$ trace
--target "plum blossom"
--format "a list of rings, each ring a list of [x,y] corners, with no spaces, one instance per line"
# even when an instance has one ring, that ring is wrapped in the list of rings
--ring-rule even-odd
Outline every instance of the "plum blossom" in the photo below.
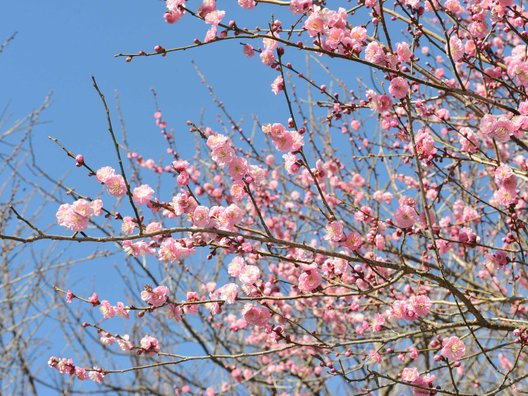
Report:
[[[83,199],[79,199],[72,204],[62,204],[57,211],[56,216],[58,224],[76,232],[82,231],[86,229],[89,221],[92,216],[97,216],[101,214],[102,202],[101,200],[95,200],[91,202]]]
[[[160,347],[158,339],[149,335],[146,335],[141,339],[140,344],[144,352],[147,356],[151,356],[156,354],[160,351]]]
[[[217,290],[218,295],[219,295],[222,300],[226,301],[227,304],[233,304],[235,301],[238,295],[238,291],[239,287],[234,283],[228,283]]]
[[[112,168],[108,166],[100,168],[96,172],[96,178],[100,183],[104,184],[106,181],[110,176],[114,176],[116,174],[115,169]]]
[[[418,216],[414,208],[408,205],[401,205],[397,210],[395,214],[395,223],[398,227],[405,228],[409,228],[413,226],[416,222]]]
[[[115,310],[113,306],[107,300],[103,300],[100,304],[100,308],[99,308],[105,319],[113,318],[115,315]]]
[[[456,361],[461,359],[464,355],[466,350],[464,343],[461,339],[455,336],[448,337],[442,340],[442,345],[443,347],[441,351],[441,355],[448,359]]]
[[[134,345],[130,342],[128,333],[124,335],[117,337],[117,342],[119,347],[123,352],[127,352],[132,350],[133,348],[134,350]]]
[[[258,326],[265,326],[271,317],[271,314],[268,309],[259,306],[255,306],[251,304],[246,304],[242,312],[243,317],[245,321],[249,324],[257,325]]]
[[[133,198],[135,203],[139,205],[145,204],[149,202],[153,197],[154,191],[149,185],[145,184],[142,185],[133,189]]]
[[[284,81],[282,76],[280,75],[278,76],[277,76],[271,85],[272,91],[275,95],[278,95],[284,88]]]
[[[430,300],[429,297],[422,295],[414,295],[409,298],[409,304],[412,308],[417,314],[419,316],[425,316],[430,312],[431,308],[432,305]]]
[[[209,208],[208,208],[204,206],[197,206],[194,211],[192,220],[195,227],[207,227],[211,224],[211,220],[209,216]]]
[[[408,368],[404,368],[401,374],[401,377],[403,381],[409,382],[413,382],[419,377],[419,373],[417,369],[413,367],[413,368],[406,367]]]
[[[159,307],[163,305],[167,300],[167,295],[169,291],[167,286],[162,285],[153,289],[149,286],[144,287],[146,288],[141,293],[141,299],[146,302],[150,305],[154,307]]]
[[[310,292],[318,287],[321,283],[322,278],[319,272],[313,268],[302,273],[299,278],[299,282],[298,286],[300,291],[304,293]]]
[[[239,274],[239,281],[246,285],[251,285],[255,283],[260,277],[261,276],[261,272],[259,268],[257,266],[253,265],[245,265]]]
[[[238,0],[238,2],[239,6],[245,9],[253,9],[256,5],[256,1],[254,0]]]
[[[90,372],[89,370],[88,375],[90,379],[91,380],[97,383],[102,384],[104,379],[105,375],[99,368],[95,367]]]
[[[393,97],[397,98],[398,99],[402,99],[408,95],[409,91],[409,86],[407,82],[404,78],[400,77],[397,77],[392,79],[390,84],[389,91]]]
[[[184,6],[185,0],[167,0],[166,3],[167,11],[164,15],[164,19],[165,19],[167,23],[172,24],[176,22],[185,14],[185,10]]]
[[[187,257],[194,252],[194,248],[189,248],[184,245],[179,241],[177,241],[173,238],[166,238],[162,243],[159,250],[158,255],[158,259],[163,262],[173,262],[181,260]]]
[[[343,232],[343,226],[342,222],[338,221],[332,221],[326,225],[326,234],[324,238],[332,242],[339,242],[345,239],[345,235]]]

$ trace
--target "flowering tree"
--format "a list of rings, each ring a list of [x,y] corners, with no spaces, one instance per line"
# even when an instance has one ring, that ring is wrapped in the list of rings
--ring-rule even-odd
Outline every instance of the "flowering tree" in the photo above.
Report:
[[[109,357],[96,361],[86,353],[84,361],[52,356],[49,365],[68,377],[94,381],[119,391],[185,394],[410,394],[487,395],[515,393],[527,388],[527,333],[526,206],[528,103],[525,91],[528,85],[527,12],[514,0],[474,1],[362,0],[357,3],[302,0],[241,0],[221,11],[214,1],[167,0],[164,18],[171,25],[186,17],[206,26],[203,38],[170,49],[157,44],[152,52],[118,54],[129,62],[152,56],[173,57],[175,52],[232,41],[259,67],[270,67],[277,75],[271,85],[278,106],[286,107],[289,118],[256,121],[260,133],[252,137],[231,115],[209,88],[230,129],[188,121],[189,132],[197,139],[196,155],[187,158],[175,148],[175,138],[158,108],[154,115],[172,158],[168,164],[143,159],[140,153],[123,149],[113,128],[111,112],[94,78],[94,86],[101,98],[119,167],[100,166],[56,142],[81,170],[102,186],[96,199],[71,189],[71,201],[60,204],[55,217],[63,232],[45,233],[33,220],[27,234],[15,235],[3,230],[1,238],[25,244],[42,240],[119,245],[135,275],[120,303],[100,295],[79,295],[74,288],[56,288],[70,303],[101,311],[91,322],[76,316],[78,328],[96,335]],[[165,195],[142,179],[151,170],[175,191]],[[312,78],[301,55],[315,55],[309,62],[321,64],[327,72]],[[260,26],[245,28],[245,15],[261,18]]]

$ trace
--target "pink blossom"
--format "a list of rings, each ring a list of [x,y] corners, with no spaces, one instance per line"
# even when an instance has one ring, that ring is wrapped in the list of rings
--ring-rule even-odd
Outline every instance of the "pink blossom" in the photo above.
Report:
[[[461,151],[469,153],[476,153],[479,146],[477,136],[470,128],[464,127],[460,129],[458,138],[461,145]]]
[[[513,176],[513,173],[512,168],[505,164],[502,164],[495,169],[494,177],[495,181],[499,184],[503,183],[512,176]]]
[[[453,61],[457,62],[461,60],[463,58],[465,50],[464,46],[461,40],[456,36],[452,36],[449,40],[449,49],[446,43],[446,52],[452,57]]]
[[[233,229],[234,226],[242,221],[244,215],[244,211],[241,208],[234,204],[230,204],[220,215],[218,219],[219,224],[220,228],[227,229]]]
[[[432,305],[430,300],[429,297],[423,295],[419,295],[417,296],[411,296],[409,300],[409,304],[419,317],[427,315],[430,311],[431,309],[431,305]]]
[[[130,316],[128,310],[122,302],[117,302],[116,306],[114,306],[115,313],[119,316],[120,316],[126,319],[129,319]]]
[[[290,9],[293,13],[298,14],[300,14],[306,12],[312,5],[312,0],[291,0],[290,3]]]
[[[428,374],[426,375],[417,377],[412,383],[414,385],[421,387],[421,388],[416,387],[412,388],[414,395],[419,396],[430,396],[432,393],[432,391],[421,389],[422,388],[428,388],[432,388],[432,382],[434,381],[435,377],[434,375]]]
[[[247,57],[251,57],[254,56],[254,51],[253,47],[249,44],[245,44],[243,47],[243,52]]]
[[[193,222],[194,226],[199,227],[208,227],[210,224],[209,208],[208,208],[204,206],[197,206],[193,214]]]
[[[409,91],[409,86],[407,82],[404,78],[400,77],[397,77],[392,79],[390,84],[389,91],[393,97],[397,98],[398,99],[402,99],[408,95]]]
[[[228,283],[217,290],[218,293],[221,299],[225,301],[228,304],[233,304],[235,301],[238,295],[238,291],[239,287],[234,283]]]
[[[124,240],[122,244],[123,249],[126,254],[131,255],[135,257],[144,256],[148,254],[152,256],[155,252],[155,250],[146,242],[142,240],[135,242],[131,240]]]
[[[377,313],[374,315],[374,319],[372,323],[372,330],[373,332],[377,332],[381,331],[385,322],[385,317]]]
[[[162,285],[153,289],[149,287],[145,287],[145,289],[141,293],[141,299],[146,302],[150,305],[154,307],[158,307],[164,305],[167,300],[167,295],[169,291],[167,286]]]
[[[319,13],[312,13],[305,22],[304,25],[304,29],[308,30],[309,35],[313,37],[320,33],[322,33],[324,29],[324,20],[320,15]]]
[[[91,203],[92,212],[94,216],[98,216],[102,214],[103,212],[102,207],[103,209],[103,204],[102,200],[98,199],[94,200]]]
[[[149,335],[145,335],[141,340],[140,343],[141,347],[144,351],[147,356],[151,356],[156,354],[160,351],[160,347],[158,339]]]
[[[278,95],[284,88],[284,81],[282,76],[280,75],[278,76],[277,76],[271,85],[272,89],[272,92],[276,95]]]
[[[96,306],[100,304],[98,297],[99,296],[95,293],[93,293],[89,299],[89,302],[94,306]]]
[[[238,277],[243,271],[245,269],[246,265],[243,258],[239,256],[235,256],[228,266],[228,274],[233,277]]]
[[[464,355],[466,350],[465,346],[462,340],[456,336],[448,337],[443,340],[442,345],[443,347],[441,351],[441,355],[448,359],[456,361],[461,359]]]
[[[129,235],[133,233],[136,226],[137,225],[135,219],[129,216],[127,216],[123,218],[123,222],[121,226],[121,229],[124,234]]]
[[[133,348],[134,350],[134,346],[129,340],[129,336],[130,335],[126,334],[125,335],[117,337],[117,342],[119,347],[123,352],[127,352],[132,350]]]
[[[116,339],[116,338],[109,333],[105,331],[101,331],[100,334],[100,338],[99,338],[101,343],[106,346],[110,346],[115,343]]]
[[[489,134],[493,138],[499,142],[504,143],[510,140],[510,135],[514,132],[515,128],[514,124],[508,119],[504,117],[500,117],[493,125]]]
[[[84,368],[80,367],[75,367],[75,376],[81,381],[89,379],[89,378],[88,374]]]
[[[187,257],[194,252],[194,248],[188,248],[178,241],[172,238],[166,238],[162,243],[159,250],[158,255],[159,260],[163,262],[173,262],[181,260]]]
[[[209,12],[208,12],[205,17],[204,19],[206,23],[213,25],[217,25],[221,22],[225,15],[225,11],[217,10],[213,10]]]
[[[104,183],[106,187],[109,194],[116,197],[121,197],[125,195],[127,191],[126,185],[124,179],[122,175],[111,175],[106,178]]]
[[[193,213],[196,207],[198,206],[195,199],[186,191],[182,191],[175,196],[172,200],[172,205],[174,212],[177,216],[188,213]]]
[[[177,321],[181,321],[182,319],[182,310],[180,306],[176,304],[172,303],[169,303],[168,306],[168,317]]]
[[[68,290],[66,294],[66,302],[68,303],[72,303],[73,298],[75,297],[72,291],[70,290]]]
[[[269,310],[263,307],[257,306],[250,304],[246,304],[243,309],[242,314],[244,319],[247,323],[259,326],[263,326],[267,324],[267,323],[271,317]]]
[[[300,291],[304,293],[310,292],[318,287],[321,283],[322,278],[319,272],[313,269],[302,273],[299,278],[298,286]]]
[[[407,228],[411,227],[416,223],[417,215],[415,209],[410,206],[406,205],[401,205],[397,210],[395,214],[395,224],[399,227],[403,228]]]
[[[95,367],[94,368],[92,371],[89,371],[88,375],[90,379],[91,380],[97,383],[102,384],[104,379],[104,373],[100,371],[101,370]]]
[[[239,279],[243,284],[250,285],[254,284],[260,277],[261,276],[261,272],[259,268],[257,266],[253,265],[245,265],[241,271],[239,275]]]
[[[332,221],[326,225],[326,234],[324,238],[332,242],[339,242],[345,239],[345,236],[343,232],[343,226],[342,222],[338,221]]]
[[[386,65],[386,56],[380,43],[374,41],[369,43],[365,50],[365,59],[369,62],[379,65]]]
[[[407,62],[411,59],[412,53],[409,47],[409,44],[405,42],[400,42],[396,44],[398,58],[399,58],[400,62]]]
[[[56,216],[58,224],[76,232],[85,230],[91,217],[101,213],[100,207],[102,203],[99,199],[91,203],[83,199],[79,199],[72,204],[62,204],[57,211]]]
[[[103,300],[100,304],[100,310],[103,315],[104,318],[107,319],[111,318],[115,316],[115,310],[113,306],[107,300]]]
[[[185,313],[194,314],[198,313],[199,306],[196,304],[189,304],[183,306],[184,310]],[[199,299],[198,295],[195,291],[191,291],[186,293],[187,302],[191,302],[198,301]]]
[[[154,191],[149,185],[145,184],[141,185],[141,186],[134,188],[133,193],[133,198],[136,204],[140,205],[148,203],[153,197]]]
[[[225,144],[215,147],[212,151],[212,159],[220,165],[227,165],[233,160],[235,156],[235,152],[230,143],[226,142]]]
[[[114,169],[108,166],[100,168],[96,172],[96,179],[101,183],[106,183],[107,178],[116,174]]]
[[[148,234],[154,233],[159,231],[162,230],[162,224],[158,222],[151,222],[146,226],[145,231]],[[158,235],[157,236],[153,236],[152,239],[158,240],[162,236]]]
[[[238,0],[238,2],[239,6],[245,9],[253,9],[256,5],[256,4],[255,0]]]
[[[275,57],[273,51],[269,50],[265,50],[261,52],[260,57],[261,60],[263,64],[268,66],[272,65],[275,61]]]
[[[230,175],[234,180],[238,181],[242,180],[242,179],[247,172],[248,168],[247,167],[247,162],[248,161],[243,158],[239,157],[236,157],[232,159],[233,160],[229,163],[228,170]]]
[[[417,380],[419,376],[419,372],[416,368],[412,368],[406,367],[408,368],[404,368],[401,374],[401,377],[403,381],[409,382],[413,382]]]

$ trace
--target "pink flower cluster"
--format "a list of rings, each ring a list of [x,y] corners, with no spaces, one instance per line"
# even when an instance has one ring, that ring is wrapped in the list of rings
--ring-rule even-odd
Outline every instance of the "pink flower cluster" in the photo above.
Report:
[[[516,177],[511,169],[508,165],[502,164],[496,168],[495,172],[494,179],[499,188],[494,195],[494,199],[501,205],[507,206],[516,203],[518,197]]]
[[[106,346],[110,346],[117,342],[118,346],[124,352],[132,351],[135,347],[129,339],[129,334],[122,335],[124,336],[118,335],[113,335],[103,330],[98,330],[100,338],[99,339],[102,344]]]
[[[271,317],[271,313],[265,307],[257,306],[250,304],[246,304],[243,309],[242,314],[245,321],[249,324],[259,326],[263,326],[267,324]]]
[[[112,306],[108,300],[104,300],[99,303],[99,308],[105,319],[109,319],[114,317],[116,315],[120,316],[126,319],[130,317],[128,310],[122,302],[118,302],[115,306]]]
[[[406,320],[411,321],[419,319],[421,317],[426,316],[430,312],[432,304],[428,296],[422,295],[413,295],[407,300],[398,300],[393,303],[391,308],[389,312],[389,317],[398,320]]]
[[[497,116],[488,114],[481,118],[480,127],[480,132],[482,136],[486,137],[491,138],[501,143],[505,143],[509,141],[512,135],[516,135],[521,125],[517,125],[511,120],[505,116]]]
[[[453,337],[448,337],[443,339],[442,344],[443,347],[440,353],[445,358],[456,361],[460,360],[464,355],[466,350],[464,342],[459,338],[455,336],[451,336]]]
[[[218,296],[228,304],[233,304],[238,296],[238,292],[239,288],[237,284],[233,283],[228,283],[217,290]]]
[[[108,193],[113,196],[118,197],[122,197],[127,193],[127,189],[125,181],[122,175],[116,174],[115,169],[107,166],[99,169],[96,173],[96,177],[99,182],[105,185]]]
[[[402,380],[413,385],[418,386],[413,388],[412,387],[414,395],[419,396],[429,396],[435,394],[435,389],[433,389],[432,383],[436,377],[432,374],[428,374],[421,376],[416,368],[412,367],[408,367],[402,370],[401,376]],[[419,388],[431,388],[431,390],[421,389]]]
[[[300,291],[304,293],[310,292],[316,289],[320,285],[322,281],[322,277],[320,273],[315,269],[308,269],[300,275],[299,280],[298,286]]]
[[[318,37],[318,43],[324,50],[334,52],[341,54],[354,53],[359,54],[366,42],[367,38],[366,28],[362,27],[350,27],[347,23],[347,18],[348,14],[344,8],[340,8],[336,11],[313,5],[312,10],[304,24],[304,28],[312,38]],[[294,5],[292,9],[296,10],[306,8],[306,2],[302,2],[302,4]]]
[[[72,204],[62,204],[57,211],[56,216],[59,225],[66,227],[76,232],[82,231],[86,229],[89,221],[92,216],[98,216],[102,214],[102,208],[103,204],[101,200],[95,200],[91,202],[83,199],[79,199]]]
[[[165,304],[168,298],[167,295],[169,291],[168,287],[163,285],[157,287],[153,289],[153,288],[149,286],[145,286],[145,290],[141,291],[141,299],[146,302],[153,307],[159,307]]]
[[[176,240],[170,237],[163,240],[159,249],[158,254],[158,259],[163,262],[171,262],[180,261],[187,257],[194,252],[194,248],[192,246],[192,242],[190,242],[191,247],[187,247],[187,245],[184,240]]]
[[[81,367],[74,365],[72,358],[59,358],[51,356],[48,361],[48,365],[52,368],[56,369],[62,374],[68,374],[74,376],[83,381],[89,379],[100,384],[102,383],[105,375],[103,370],[99,369],[95,367],[91,370],[87,371],[87,370]]]
[[[270,137],[275,147],[278,151],[287,152],[296,151],[301,149],[304,145],[304,140],[302,135],[297,131],[292,130],[290,131],[285,129],[283,125],[279,123],[275,123],[273,124],[267,124],[262,127],[262,131]]]
[[[167,11],[164,15],[164,19],[165,19],[167,23],[172,24],[178,21],[185,13],[185,7],[184,9],[185,0],[167,0],[166,3]]]
[[[140,343],[142,350],[140,350],[140,353],[144,353],[148,356],[151,356],[157,354],[160,350],[160,345],[158,339],[149,335],[145,335],[141,340]]]

